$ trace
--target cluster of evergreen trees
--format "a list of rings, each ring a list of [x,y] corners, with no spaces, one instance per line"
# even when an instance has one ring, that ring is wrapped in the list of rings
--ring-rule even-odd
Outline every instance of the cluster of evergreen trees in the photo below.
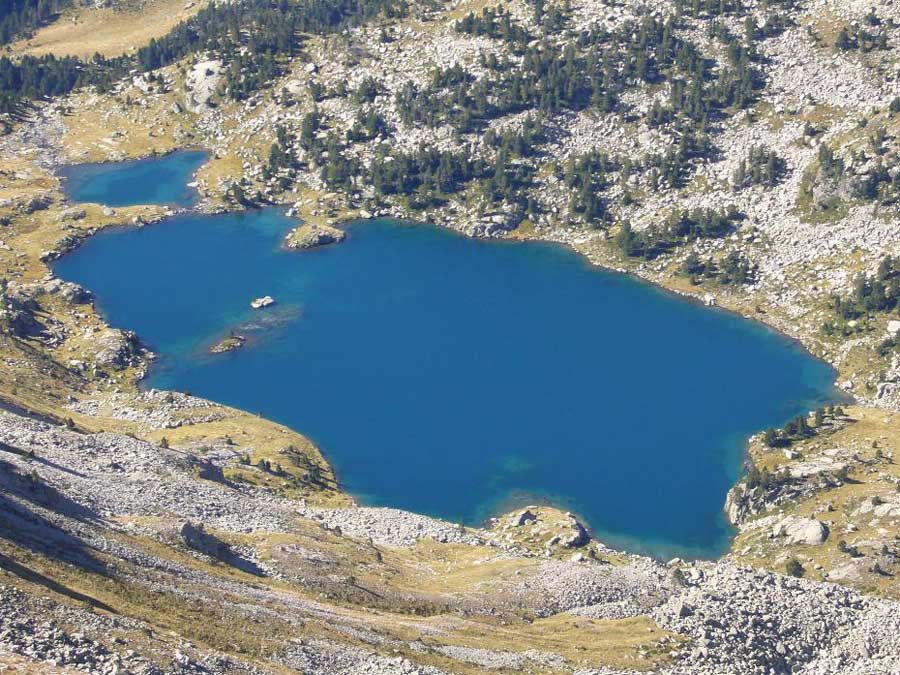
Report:
[[[869,52],[875,50],[886,50],[890,48],[886,31],[880,28],[881,21],[873,12],[868,15],[867,25],[854,25],[841,28],[835,40],[835,48],[841,51],[859,50],[863,52]]]
[[[873,166],[868,167],[863,175],[855,176],[848,172],[844,160],[836,156],[833,150],[824,144],[820,146],[818,156],[819,164],[817,177],[835,183],[846,181],[846,194],[854,198],[869,201],[877,201],[887,206],[900,202],[900,163],[896,154],[885,156],[886,130],[879,126],[870,134],[870,142],[877,157]],[[867,159],[860,152],[853,158],[861,164]]]
[[[486,134],[485,143],[494,148],[493,159],[472,155],[466,151],[440,151],[422,146],[414,153],[391,151],[383,144],[370,164],[365,181],[370,182],[378,196],[395,194],[407,196],[407,204],[413,208],[427,208],[443,203],[449,195],[466,188],[474,182],[478,192],[490,203],[503,203],[512,210],[511,219],[520,219],[539,212],[538,204],[526,193],[532,183],[534,170],[532,166],[518,160],[533,154],[542,137],[543,131],[540,121],[527,119],[519,131]]]
[[[782,429],[772,428],[765,431],[764,436],[764,442],[768,447],[777,448],[788,447],[794,442],[809,438],[815,435],[815,430],[810,426],[806,415],[800,415],[789,422]]]
[[[71,4],[71,0],[1,0],[0,5],[0,45],[9,43],[15,39],[24,36],[53,19],[60,11]]]
[[[835,156],[834,151],[825,144],[822,144],[818,150],[819,175],[827,179],[835,181],[839,180],[843,177],[845,170],[845,164],[843,159]]]
[[[502,7],[495,9],[487,7],[482,10],[481,16],[471,12],[456,23],[455,27],[458,32],[466,34],[490,37],[512,43],[523,49],[531,38],[527,30],[513,20],[510,14]]]
[[[705,132],[695,133],[688,128],[682,133],[677,148],[671,148],[662,154],[654,153],[647,155],[637,169],[647,172],[650,189],[661,190],[667,188],[679,188],[683,186],[691,166],[692,160],[707,156],[712,151],[712,146],[709,136]]]
[[[900,259],[889,255],[882,259],[875,274],[870,276],[860,273],[854,278],[853,291],[849,297],[833,296],[832,301],[833,310],[843,320],[854,320],[870,314],[891,312],[897,310],[900,299]]]
[[[266,180],[275,175],[280,175],[280,183],[278,187],[282,189],[288,189],[291,183],[289,176],[285,176],[281,175],[284,169],[295,169],[299,166],[296,159],[289,149],[292,141],[291,137],[285,128],[281,125],[276,127],[276,141],[271,145],[267,164],[263,169],[263,176]]]
[[[690,278],[692,284],[699,285],[705,281],[710,280],[726,286],[738,286],[753,283],[756,279],[758,271],[758,266],[736,251],[730,251],[719,263],[710,257],[703,261],[694,251],[690,253],[682,264],[680,270],[681,274]]]
[[[846,414],[841,406],[828,405],[816,409],[813,413],[813,422],[811,426],[806,415],[801,415],[796,417],[781,428],[772,428],[765,431],[763,439],[766,446],[773,448],[780,448],[787,447],[794,443],[814,436],[822,430],[827,420],[842,417]]]
[[[744,480],[747,490],[752,490],[758,487],[762,488],[766,493],[787,480],[790,475],[786,472],[778,472],[774,473],[764,466],[761,470],[752,463]]]
[[[783,159],[779,157],[777,153],[760,146],[755,146],[750,148],[747,158],[741,161],[733,174],[732,185],[737,190],[756,185],[764,185],[772,188],[780,182],[786,169],[786,165]]]
[[[460,190],[472,179],[486,177],[490,170],[485,162],[471,160],[467,153],[444,151],[422,146],[416,152],[391,152],[386,145],[381,145],[368,167],[368,176],[377,196],[400,195],[407,197],[407,203],[411,208],[422,209],[443,204],[448,196]]]
[[[526,118],[518,130],[499,133],[489,130],[482,141],[493,150],[490,157],[476,156],[467,149],[445,151],[423,145],[411,152],[394,149],[387,143],[377,144],[371,161],[362,163],[350,146],[356,142],[367,140],[359,135],[370,136],[373,130],[384,133],[382,117],[363,110],[344,142],[333,132],[324,135],[319,110],[314,110],[304,118],[297,142],[305,152],[309,168],[317,170],[329,189],[344,191],[352,201],[369,187],[375,200],[390,196],[401,196],[412,209],[425,209],[445,203],[449,196],[473,185],[490,203],[504,203],[519,219],[539,213],[540,209],[527,190],[532,184],[534,167],[520,160],[534,155],[544,139],[543,122],[536,118]],[[280,136],[272,147],[266,177],[274,176],[280,169],[297,167],[296,159],[285,149],[291,140]]]
[[[423,91],[410,84],[397,95],[397,103],[405,123],[452,124],[465,132],[474,130],[494,118],[528,109],[551,113],[567,110],[579,111],[591,108],[603,112],[615,111],[619,94],[629,87],[671,81],[669,102],[656,105],[649,119],[657,124],[681,118],[687,120],[694,130],[701,130],[711,115],[728,107],[742,108],[750,104],[762,81],[751,61],[751,48],[737,48],[727,66],[721,66],[712,78],[712,66],[693,44],[677,36],[675,19],[648,16],[637,22],[629,22],[611,33],[603,28],[583,32],[563,44],[556,40],[533,41],[521,48],[522,62],[517,66],[495,60],[485,64],[497,73],[496,77],[484,78],[473,84],[468,77],[442,78]],[[498,15],[503,26],[509,15],[488,13],[479,18],[472,16],[460,22],[460,29],[473,32],[506,30],[496,27]]]
[[[698,209],[691,211],[682,211],[673,213],[661,224],[650,227],[640,232],[635,232],[627,222],[623,223],[616,239],[617,246],[626,256],[652,260],[671,251],[679,246],[699,239],[712,238],[720,238],[733,231],[735,222],[740,218],[739,214],[733,209],[723,212],[707,209]]]
[[[866,175],[857,180],[854,186],[854,196],[867,200],[876,200],[886,205],[895,204],[900,200],[900,171],[896,165],[892,166],[880,161]]]
[[[372,140],[379,136],[387,136],[390,132],[387,122],[374,108],[370,107],[366,109],[359,109],[353,125],[347,133],[347,140],[351,142],[363,142]]]
[[[17,112],[23,99],[35,99],[63,95],[81,86],[95,85],[102,90],[106,90],[113,82],[127,75],[127,62],[121,58],[109,60],[97,55],[88,63],[74,57],[57,57],[51,54],[39,57],[27,56],[15,61],[5,56],[0,58],[0,113],[12,114]]]
[[[609,220],[608,205],[601,193],[610,181],[609,175],[621,166],[621,162],[610,158],[607,154],[596,150],[577,156],[571,156],[563,166],[556,166],[555,173],[569,189],[571,194],[569,207],[570,213],[581,218],[584,223],[590,226],[596,226]]]
[[[89,61],[68,57],[25,57],[17,61],[4,57],[0,61],[0,113],[14,113],[23,100],[62,95],[82,86],[95,85],[104,88],[123,77],[133,68],[149,71],[170,64],[199,50],[209,50],[230,64],[226,77],[226,87],[229,97],[240,99],[271,82],[280,71],[280,59],[296,54],[303,33],[331,33],[381,15],[390,18],[406,16],[408,9],[407,0],[240,0],[232,3],[211,3],[191,18],[179,24],[164,37],[152,40],[133,57],[106,59],[98,55]],[[47,0],[3,0],[10,11],[0,14],[0,20],[18,21],[14,16],[30,16],[31,7],[45,7],[41,12],[47,13]]]

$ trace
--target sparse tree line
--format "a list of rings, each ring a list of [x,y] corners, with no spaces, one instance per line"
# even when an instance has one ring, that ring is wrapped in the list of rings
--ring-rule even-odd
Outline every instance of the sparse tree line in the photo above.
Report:
[[[60,11],[71,5],[71,0],[3,0],[0,4],[0,45],[6,44],[18,38],[26,37],[33,31],[45,24],[58,15]]]
[[[546,112],[592,109],[607,113],[617,110],[617,97],[625,90],[643,84],[671,83],[667,104],[657,102],[647,119],[655,125],[684,119],[698,127],[704,126],[711,115],[730,107],[742,108],[751,103],[762,83],[760,75],[752,64],[756,41],[767,34],[754,25],[744,43],[723,30],[712,31],[728,43],[728,64],[717,68],[691,43],[675,35],[678,21],[674,16],[664,19],[648,16],[638,22],[629,22],[612,32],[601,27],[574,35],[563,46],[549,40],[533,41],[516,51],[524,57],[521,66],[516,68],[493,57],[483,56],[482,64],[497,72],[498,76],[473,83],[459,78],[453,86],[437,81],[423,91],[407,90],[398,101],[407,124],[413,121],[434,125],[448,123],[462,126],[466,131],[493,118],[528,108],[538,108]],[[478,33],[481,25],[490,26],[496,24],[496,15],[487,12],[480,18],[471,15],[457,25],[459,30]]]
[[[710,209],[698,209],[690,211],[677,211],[670,214],[661,224],[653,225],[639,232],[632,229],[628,222],[623,223],[616,238],[616,243],[621,252],[628,257],[653,260],[683,245],[702,239],[721,238],[733,231],[736,223],[742,216],[733,208],[723,212]]]
[[[854,279],[852,292],[847,296],[831,295],[831,309],[836,318],[823,324],[822,330],[825,335],[841,334],[847,336],[867,329],[867,319],[880,315],[891,315],[900,316],[900,258],[888,255],[882,258],[874,275],[858,274]],[[896,335],[882,341],[877,348],[879,355],[885,356],[900,348],[900,341]]]
[[[786,170],[786,163],[777,153],[761,146],[752,146],[749,151],[747,158],[741,160],[734,172],[732,179],[732,186],[736,190],[758,185],[769,187],[775,187],[782,179]]]
[[[861,318],[870,314],[895,312],[900,302],[900,259],[889,255],[882,258],[874,275],[866,275],[860,272],[854,279],[851,295],[844,297],[837,295],[832,296],[832,309],[841,320],[848,321]]]
[[[707,281],[713,281],[725,286],[740,286],[754,283],[758,275],[758,266],[745,255],[733,249],[718,262],[711,257],[703,259],[694,251],[690,252],[681,265],[679,272],[690,279],[692,284],[699,285]]]
[[[835,49],[842,51],[858,50],[864,52],[878,50],[887,51],[890,47],[886,28],[894,28],[894,21],[891,17],[887,22],[883,22],[877,15],[874,6],[868,14],[864,23],[845,26],[840,29],[835,40]]]
[[[456,23],[455,27],[458,32],[471,35],[484,36],[512,43],[523,49],[531,39],[531,35],[523,27],[513,20],[512,16],[502,6],[496,9],[485,7],[480,15],[471,12]]]
[[[51,55],[40,57],[27,56],[20,59],[0,58],[0,113],[15,114],[24,100],[63,95],[77,88],[92,85],[104,90],[133,70],[151,71],[175,62],[192,53],[208,49],[227,62],[225,94],[238,100],[271,83],[280,71],[280,59],[294,56],[301,46],[303,33],[321,34],[334,32],[379,16],[394,18],[405,16],[408,11],[407,0],[242,0],[233,3],[211,3],[191,18],[179,24],[164,37],[152,40],[134,55],[108,59],[98,55],[87,61],[71,57],[58,58]]]
[[[385,90],[370,77],[352,92],[341,86],[329,93],[313,81],[310,91],[316,101],[329,95],[350,96],[358,111],[350,130],[327,130],[316,111],[306,118],[298,138],[280,128],[263,175],[285,190],[301,164],[291,149],[297,144],[304,150],[303,164],[318,172],[330,189],[346,191],[353,200],[372,190],[375,199],[399,194],[415,209],[443,203],[449,195],[471,188],[489,204],[510,207],[516,219],[539,215],[543,209],[533,192],[535,168],[533,160],[546,138],[544,119],[559,112],[593,110],[633,116],[635,112],[620,102],[621,94],[637,87],[666,84],[667,96],[656,100],[646,118],[654,127],[667,126],[677,144],[635,162],[589,153],[555,169],[568,190],[568,217],[595,228],[610,222],[608,187],[639,173],[651,190],[678,189],[688,180],[693,162],[714,152],[707,126],[721,117],[752,104],[762,84],[757,42],[777,33],[788,21],[780,12],[794,7],[788,0],[764,2],[771,13],[762,27],[751,18],[741,0],[684,0],[670,17],[648,16],[610,31],[601,27],[579,32],[568,30],[572,12],[567,2],[532,1],[536,36],[500,8],[467,15],[456,23],[458,32],[500,39],[519,57],[516,61],[487,52],[480,59],[493,76],[478,79],[460,66],[435,71],[430,83],[420,87],[408,82],[394,98],[403,125],[453,126],[460,148],[450,153],[421,148],[408,153],[380,147],[371,161],[363,162],[352,146],[384,140],[394,132],[373,103]],[[224,94],[238,100],[276,79],[284,60],[300,52],[303,33],[330,33],[376,17],[401,18],[410,11],[406,0],[242,0],[227,4],[213,4],[138,51],[134,57],[55,60],[51,57],[0,61],[0,109],[10,113],[22,99],[58,95],[90,83],[104,89],[135,68],[148,72],[202,50],[226,61]],[[693,239],[714,236],[719,223],[699,217],[629,237],[627,256],[651,259]],[[723,283],[747,283],[754,271],[746,259],[728,258],[721,261],[694,261],[690,275],[699,281],[716,278]],[[725,60],[717,64],[677,31],[684,21],[706,20],[709,34],[724,45]],[[744,182],[777,182],[780,168],[776,157],[749,157]],[[500,133],[485,130],[493,120],[525,111],[532,113],[520,131]],[[733,35],[716,20],[724,16],[746,16],[743,35]],[[464,134],[484,132],[483,156],[473,156]],[[239,185],[234,198],[247,199]],[[627,188],[622,200],[633,199]]]
[[[763,443],[770,448],[787,448],[793,444],[815,436],[823,429],[828,421],[844,416],[844,411],[842,407],[829,405],[816,409],[813,413],[813,422],[811,426],[807,415],[800,415],[791,420],[783,428],[771,428],[766,430],[763,435]]]

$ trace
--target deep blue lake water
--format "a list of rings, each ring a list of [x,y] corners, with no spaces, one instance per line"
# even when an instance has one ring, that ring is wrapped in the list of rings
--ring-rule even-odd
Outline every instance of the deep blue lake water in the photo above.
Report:
[[[58,172],[65,180],[64,188],[73,202],[97,203],[115,207],[144,204],[158,204],[176,207],[188,207],[194,204],[198,194],[187,185],[193,173],[204,164],[208,156],[205,151],[179,151],[163,157],[122,162],[79,165],[64,167]]]
[[[291,223],[276,209],[211,216],[187,213],[143,229],[102,232],[56,264],[56,273],[96,291],[102,311],[114,325],[135,329],[163,358],[147,384],[193,393],[271,417],[311,437],[334,465],[344,486],[365,504],[395,506],[474,524],[506,508],[546,501],[579,513],[599,537],[615,545],[656,555],[713,556],[725,550],[731,533],[722,512],[726,492],[738,477],[746,436],[836,398],[832,371],[785,338],[757,324],[680,299],[630,277],[595,269],[568,249],[548,244],[479,242],[428,226],[376,221],[354,223],[344,244],[307,253],[285,252],[278,244]],[[206,354],[208,346],[235,326],[252,337],[252,345],[220,357]],[[267,310],[250,310],[249,300],[269,293],[278,303]]]

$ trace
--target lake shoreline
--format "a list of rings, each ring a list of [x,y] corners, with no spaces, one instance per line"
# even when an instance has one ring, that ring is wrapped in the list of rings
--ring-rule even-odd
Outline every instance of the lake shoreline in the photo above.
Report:
[[[530,241],[547,245],[558,246],[563,245],[560,249],[577,253],[579,258],[586,269],[596,269],[601,268],[610,273],[614,272],[617,277],[627,277],[633,280],[639,278],[625,270],[619,269],[610,269],[603,265],[599,265],[571,242],[549,241],[545,238],[531,237]],[[403,222],[405,227],[418,228],[424,225],[428,227],[434,227],[438,230],[446,229],[466,238],[480,239],[505,244],[514,244],[526,238],[511,237],[502,239],[481,237],[467,237],[466,234],[452,228],[443,228],[439,225],[426,223],[421,223],[407,219]],[[339,226],[344,230],[355,225],[362,228],[366,227],[365,221],[355,218],[349,218],[339,222]],[[180,215],[193,213],[206,219],[210,214],[210,209],[199,206],[182,212]],[[645,284],[648,290],[665,293],[668,289],[662,288],[641,278],[641,284]],[[747,443],[744,442],[734,449],[743,459],[745,455]],[[673,297],[683,301],[686,296],[680,293],[668,291]],[[283,215],[283,208],[276,205],[265,209],[272,208]],[[244,209],[232,209],[231,211],[238,214],[247,211]],[[724,514],[724,502],[718,505]],[[500,513],[490,513],[492,518]],[[289,222],[284,227],[289,228]],[[293,255],[303,255],[301,252]],[[708,557],[698,554],[698,557]]]

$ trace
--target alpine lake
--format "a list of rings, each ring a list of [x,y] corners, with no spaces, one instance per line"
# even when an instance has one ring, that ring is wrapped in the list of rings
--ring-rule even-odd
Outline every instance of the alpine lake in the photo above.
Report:
[[[739,477],[747,436],[839,399],[832,370],[785,337],[757,323],[683,299],[634,278],[596,268],[568,248],[552,244],[476,240],[432,226],[376,219],[349,223],[344,243],[302,253],[282,249],[281,240],[296,222],[274,207],[211,216],[188,210],[149,227],[103,231],[54,264],[56,274],[93,290],[104,316],[113,325],[134,330],[160,357],[144,386],[188,392],[266,416],[308,435],[334,466],[342,486],[362,504],[397,507],[472,525],[524,504],[548,503],[576,513],[607,544],[658,557],[714,557],[726,551],[732,531],[722,511],[727,491]],[[197,200],[188,183],[206,155],[185,150],[165,157],[118,164],[73,166],[63,171],[70,200],[117,206],[158,203],[187,208]],[[210,355],[209,348],[231,332],[247,337],[243,349]],[[251,310],[250,300],[268,294],[276,300],[270,308]]]

